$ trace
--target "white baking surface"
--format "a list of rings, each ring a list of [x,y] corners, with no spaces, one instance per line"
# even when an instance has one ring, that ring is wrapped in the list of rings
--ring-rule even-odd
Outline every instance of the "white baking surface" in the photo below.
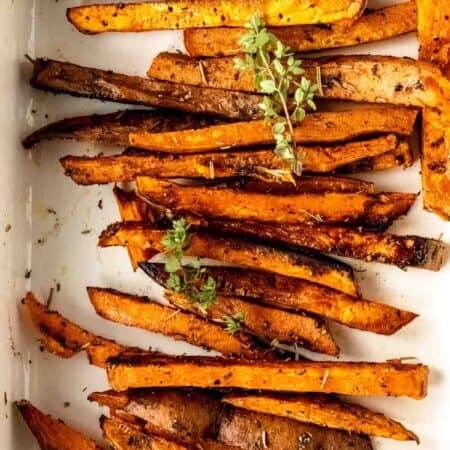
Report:
[[[28,132],[51,121],[75,115],[113,111],[122,106],[96,101],[42,93],[27,87],[31,68],[23,55],[54,57],[81,64],[143,76],[152,58],[160,51],[182,48],[179,32],[84,36],[75,31],[65,19],[65,9],[68,5],[93,3],[88,1],[22,0],[1,0],[0,5],[1,66],[0,79],[1,160],[0,171],[0,396],[6,399],[0,398],[0,450],[38,449],[37,445],[12,406],[12,401],[27,397],[42,409],[59,417],[88,435],[101,439],[97,421],[102,410],[85,399],[89,392],[108,388],[103,370],[89,366],[84,355],[65,361],[39,351],[37,336],[19,302],[27,289],[32,288],[41,300],[45,300],[51,287],[60,282],[61,291],[54,294],[53,306],[70,319],[92,331],[126,344],[153,348],[170,353],[197,352],[195,348],[168,338],[110,323],[96,316],[86,296],[85,286],[93,285],[112,287],[135,293],[155,296],[161,293],[143,274],[131,272],[125,249],[96,249],[96,237],[104,227],[118,218],[110,187],[79,187],[63,174],[57,158],[67,154],[92,154],[107,149],[80,143],[59,142],[43,143],[31,158],[21,147],[20,141]],[[430,394],[424,402],[405,399],[357,399],[399,420],[420,435],[424,450],[442,450],[450,448],[450,439],[446,432],[450,415],[450,336],[449,315],[450,268],[449,263],[438,273],[411,269],[407,272],[381,265],[352,262],[353,267],[364,270],[357,274],[364,296],[418,312],[421,317],[395,336],[381,337],[336,326],[336,337],[342,349],[342,359],[381,361],[396,357],[415,356],[431,367]],[[412,233],[450,241],[450,225],[423,211],[420,198],[408,217],[396,224],[394,229],[401,234]],[[420,192],[419,167],[406,170],[395,170],[364,176],[377,182],[378,189]],[[343,50],[347,53],[372,53],[417,56],[416,36],[408,35],[384,43]],[[374,439],[376,450],[414,449],[416,444]],[[379,6],[396,2],[378,1],[369,6]],[[32,278],[25,279],[25,272],[30,269]],[[98,208],[99,199],[103,199],[103,210]]]

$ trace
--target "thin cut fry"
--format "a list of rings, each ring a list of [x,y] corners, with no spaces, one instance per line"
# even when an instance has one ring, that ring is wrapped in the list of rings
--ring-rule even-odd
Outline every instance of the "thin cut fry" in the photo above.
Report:
[[[320,426],[344,430],[353,433],[389,438],[401,441],[415,440],[419,444],[419,439],[413,432],[408,430],[398,422],[391,419],[382,414],[374,412],[361,406],[336,400],[332,397],[323,395],[299,395],[281,396],[260,394],[256,395],[245,395],[235,394],[224,397],[223,401],[239,408],[288,418],[305,423],[312,423]]]
[[[186,356],[162,356],[151,353],[111,358],[108,363],[107,371],[109,383],[114,390],[123,391],[132,388],[177,387],[236,388],[271,391],[336,393],[336,394],[398,397],[405,396],[415,399],[422,399],[427,395],[428,367],[418,364],[366,363],[304,362],[291,361],[275,363],[258,361],[226,360],[221,358]]]
[[[392,133],[403,136],[407,136],[412,134],[418,111],[412,108],[398,107],[373,107],[364,109],[335,112],[329,112],[308,114],[303,122],[295,126],[294,135],[296,142],[302,144],[334,143],[381,134]],[[213,126],[195,130],[187,130],[178,132],[130,134],[130,144],[136,147],[181,154],[206,152],[216,150],[227,150],[233,147],[244,147],[270,145],[275,143],[271,126],[264,121],[252,121]]]
[[[293,277],[302,278],[337,289],[352,295],[359,295],[351,268],[343,263],[324,257],[313,257],[287,249],[278,248],[243,239],[230,237],[222,237],[206,232],[195,232],[191,237],[189,245],[185,250],[185,255],[216,259],[227,263],[240,265],[261,270],[274,272]],[[131,222],[113,224],[103,231],[99,239],[99,247],[116,246],[135,247],[163,252],[164,248],[161,243],[163,236],[167,233],[167,229],[154,226],[150,224]]]
[[[203,0],[171,0],[160,2],[151,2],[124,4],[124,3],[82,6],[67,9],[67,19],[81,32],[91,34],[113,31],[118,32],[136,32],[167,29],[186,29],[184,28],[227,26],[233,27],[244,26],[256,12],[261,14],[268,25],[276,26],[318,23],[329,23],[349,19],[355,20],[361,15],[366,5],[366,0],[316,0],[313,4],[308,0],[284,0],[282,4],[275,0],[253,0],[242,3],[235,0],[217,0],[213,3]]]
[[[344,21],[325,26],[321,25],[309,25],[291,26],[270,28],[271,32],[277,36],[279,40],[296,52],[300,52],[352,46],[387,39],[417,30],[417,10],[416,1],[415,0],[374,10],[367,9],[360,19],[350,22]],[[207,28],[185,29],[184,34],[184,45],[191,56],[203,56],[207,57],[228,56],[239,54],[242,50],[238,44],[239,39],[246,33],[246,29],[236,28],[216,27],[218,28]]]

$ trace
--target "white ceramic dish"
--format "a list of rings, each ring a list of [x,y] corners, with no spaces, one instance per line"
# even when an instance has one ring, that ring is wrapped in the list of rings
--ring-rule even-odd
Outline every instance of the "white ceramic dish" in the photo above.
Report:
[[[90,37],[77,33],[65,19],[65,8],[71,4],[88,4],[83,0],[64,1],[44,0],[3,0],[0,5],[1,64],[0,83],[0,114],[2,137],[0,176],[0,396],[5,392],[5,402],[0,400],[0,446],[2,450],[37,449],[37,445],[12,406],[12,401],[25,397],[30,399],[40,408],[62,418],[86,434],[100,438],[97,420],[101,412],[97,406],[86,401],[87,392],[108,388],[104,372],[87,364],[84,354],[67,362],[40,352],[35,333],[19,303],[26,290],[32,288],[41,299],[45,299],[51,287],[60,282],[61,291],[54,294],[53,306],[69,318],[89,329],[127,344],[152,347],[169,353],[198,352],[195,348],[167,338],[113,324],[96,317],[84,293],[87,285],[109,286],[127,291],[155,296],[161,293],[142,273],[132,274],[125,250],[119,249],[96,249],[97,234],[118,216],[109,187],[79,187],[63,174],[57,158],[69,153],[97,153],[101,148],[79,143],[58,142],[44,143],[32,158],[21,148],[20,141],[29,131],[50,121],[73,115],[117,110],[121,106],[65,96],[55,96],[30,89],[27,85],[31,67],[23,55],[54,57],[86,65],[112,69],[131,74],[144,74],[153,56],[160,51],[182,48],[180,33],[109,34]],[[364,295],[420,313],[420,318],[393,337],[383,337],[336,327],[336,337],[343,350],[342,359],[381,361],[394,357],[415,356],[432,368],[428,399],[419,402],[406,399],[359,399],[364,404],[369,405],[403,422],[420,436],[424,450],[442,450],[450,448],[450,439],[446,432],[450,415],[450,330],[449,321],[450,264],[437,273],[415,270],[405,272],[393,267],[352,262],[354,267],[367,270],[358,274]],[[401,234],[411,233],[450,240],[450,225],[423,211],[419,200],[409,215],[394,227]],[[406,171],[395,170],[365,176],[376,181],[379,188],[415,192],[421,191],[418,165]],[[376,53],[417,56],[416,36],[409,35],[378,44],[346,49],[345,53]],[[376,450],[396,450],[414,448],[415,444],[375,439]],[[369,6],[381,6],[394,1],[377,1]],[[97,207],[99,199],[103,199],[103,210]],[[25,272],[31,269],[31,278],[25,279]]]

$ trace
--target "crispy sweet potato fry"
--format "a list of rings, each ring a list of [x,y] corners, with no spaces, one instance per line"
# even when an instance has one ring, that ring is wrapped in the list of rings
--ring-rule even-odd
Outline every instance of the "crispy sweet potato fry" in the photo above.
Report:
[[[17,408],[38,442],[41,450],[51,450],[55,449],[60,450],[103,450],[93,440],[84,436],[61,421],[43,413],[26,400],[16,402]]]
[[[34,63],[34,71],[30,82],[33,87],[47,91],[116,102],[176,109],[191,113],[211,114],[236,120],[251,120],[263,117],[262,110],[257,106],[261,100],[259,95],[237,95],[236,93],[223,90],[198,88],[133,76],[125,75],[103,70],[84,67],[69,63],[39,58]]]
[[[224,401],[234,406],[248,410],[289,418],[297,421],[315,424],[321,426],[344,430],[353,433],[389,438],[404,441],[413,440],[419,443],[418,437],[399,423],[379,413],[374,412],[359,405],[340,401],[332,397],[323,395],[298,395],[282,396],[261,394],[257,395],[245,395],[235,394],[224,397]]]
[[[213,277],[216,282],[216,292],[222,295],[244,297],[280,308],[301,311],[308,311],[331,319],[350,327],[385,335],[392,335],[417,317],[414,313],[402,310],[377,302],[357,298],[323,286],[303,280],[251,270],[245,270],[228,267],[207,267],[205,274]],[[161,285],[166,286],[167,275],[161,264],[149,263],[141,263],[140,268]]]
[[[315,392],[354,395],[408,397],[419,399],[426,397],[428,380],[428,367],[419,364],[373,363],[307,362],[290,361],[284,362],[250,361],[207,357],[187,356],[167,356],[150,353],[140,354],[114,357],[109,359],[107,370],[109,383],[114,390],[121,391],[131,388],[177,387],[226,388],[239,388],[255,390],[298,392]]]
[[[401,107],[372,107],[359,110],[350,110],[338,112],[329,112],[308,114],[303,122],[295,126],[294,131],[296,143],[314,144],[321,143],[335,143],[385,133],[393,133],[403,136],[412,134],[418,113],[416,109]],[[244,147],[275,144],[272,127],[264,121],[251,121],[212,126],[201,129],[162,133],[146,133],[130,134],[130,144],[136,147],[181,154],[206,152],[214,150],[227,150],[233,147]]]
[[[450,95],[450,81],[445,78],[439,68],[431,64],[410,59],[390,56],[362,55],[347,55],[345,56],[334,56],[305,60],[303,66],[305,70],[304,76],[312,80],[316,80],[318,67],[320,69],[323,98],[375,103],[386,103],[424,107],[441,107]],[[236,68],[233,57],[212,58],[200,60],[172,53],[162,53],[154,59],[148,74],[155,78],[195,86],[205,86],[247,92],[256,92],[253,71],[243,72]]]
[[[268,24],[273,26],[319,23],[329,23],[347,19],[354,20],[361,15],[366,5],[366,0],[318,0],[313,3],[307,0],[286,0],[281,4],[276,0],[253,0],[242,3],[236,1],[220,0],[211,3],[206,0],[171,0],[158,3],[152,2],[125,4],[121,3],[115,4],[81,6],[67,9],[68,20],[81,32],[91,34],[100,33],[110,31],[123,32],[130,31],[135,32],[168,29],[181,29],[199,27],[207,27],[226,26],[235,27],[244,26],[256,12],[260,13]]]
[[[29,149],[44,140],[67,139],[125,146],[128,146],[128,135],[133,132],[145,130],[149,132],[158,132],[190,129],[220,123],[220,120],[210,117],[170,111],[136,110],[124,110],[109,114],[75,117],[58,121],[45,126],[30,134],[23,142],[24,148]]]
[[[243,358],[254,359],[271,359],[271,350],[263,347],[255,342],[244,333],[237,333],[233,336],[221,327],[198,317],[194,314],[184,313],[172,308],[152,302],[147,298],[130,295],[109,289],[95,288],[91,287],[87,289],[90,300],[98,314],[105,319],[126,325],[138,327],[151,332],[160,333],[202,347],[215,350],[229,357],[239,356]]]
[[[328,258],[316,258],[286,249],[269,246],[243,239],[222,237],[206,232],[197,232],[192,235],[188,246],[185,250],[185,255],[217,259],[224,262],[283,274],[294,277],[303,278],[341,290],[352,295],[357,295],[357,289],[351,268],[344,264]],[[166,233],[167,229],[143,223],[127,222],[113,224],[101,233],[99,240],[99,247],[118,246],[128,246],[146,249],[153,249],[159,252],[165,251],[160,241]]]
[[[325,26],[321,25],[305,25],[269,28],[271,32],[277,36],[279,40],[296,52],[301,52],[351,46],[369,42],[379,41],[417,30],[417,10],[416,1],[415,0],[374,10],[367,9],[360,19],[351,22],[343,21]],[[238,55],[241,51],[238,41],[247,31],[242,28],[234,28],[219,27],[215,28],[207,28],[185,29],[184,34],[184,44],[190,56],[203,56],[208,57]]]
[[[173,155],[169,154],[163,155],[134,149],[120,155],[87,157],[69,156],[63,157],[60,161],[65,170],[66,175],[70,176],[77,184],[86,185],[131,181],[138,176],[150,176],[160,178],[221,178],[242,176],[287,178],[291,176],[289,165],[272,151],[274,149],[206,153],[202,154]],[[371,157],[394,151],[400,144],[395,135],[389,135],[369,140],[353,142],[332,146],[299,146],[298,151],[304,153],[303,168],[304,172],[325,173],[353,164]]]
[[[318,224],[341,224],[379,228],[385,228],[398,218],[406,214],[416,200],[417,194],[395,193],[365,194],[341,194],[337,193],[321,194],[295,194],[283,196],[268,194],[249,193],[241,190],[217,187],[187,186],[148,177],[138,177],[136,181],[138,193],[149,201],[160,205],[180,214],[190,214],[208,219],[251,220],[276,224]]]
[[[311,316],[283,310],[247,301],[237,297],[227,296],[218,296],[216,302],[207,309],[204,315],[183,295],[166,290],[166,299],[182,310],[205,316],[212,321],[224,324],[230,318],[237,318],[242,321],[241,326],[242,330],[267,342],[275,340],[287,344],[297,344],[313,351],[334,356],[339,355],[339,350],[324,322],[317,318]]]

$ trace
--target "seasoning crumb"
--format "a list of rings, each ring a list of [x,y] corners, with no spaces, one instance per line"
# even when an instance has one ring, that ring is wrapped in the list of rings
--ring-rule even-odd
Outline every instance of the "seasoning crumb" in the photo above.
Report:
[[[5,227],[5,231],[7,234],[10,230],[11,232],[12,226],[11,224],[7,224]]]
[[[26,270],[25,273],[24,278],[26,279],[30,279],[32,272],[32,270],[30,269]]]
[[[99,200],[97,205],[100,210],[104,209],[103,208],[103,199],[101,199]]]
[[[61,284],[58,282],[56,282],[56,291],[59,292],[60,292],[61,288]]]
[[[7,393],[5,390],[4,395],[4,405],[6,406],[8,404],[8,400]]]
[[[64,408],[67,408],[71,406],[70,402],[66,402],[68,401],[64,402]]]
[[[80,234],[85,235],[90,234],[92,230],[91,229],[87,229],[80,232],[82,233]]]
[[[47,211],[50,215],[51,214],[56,215],[56,211],[52,208],[48,208]]]
[[[51,288],[50,289],[46,304],[47,308],[50,308],[53,297],[54,292],[54,288],[53,287]]]
[[[82,391],[83,393],[87,391],[87,386],[83,388]]]

